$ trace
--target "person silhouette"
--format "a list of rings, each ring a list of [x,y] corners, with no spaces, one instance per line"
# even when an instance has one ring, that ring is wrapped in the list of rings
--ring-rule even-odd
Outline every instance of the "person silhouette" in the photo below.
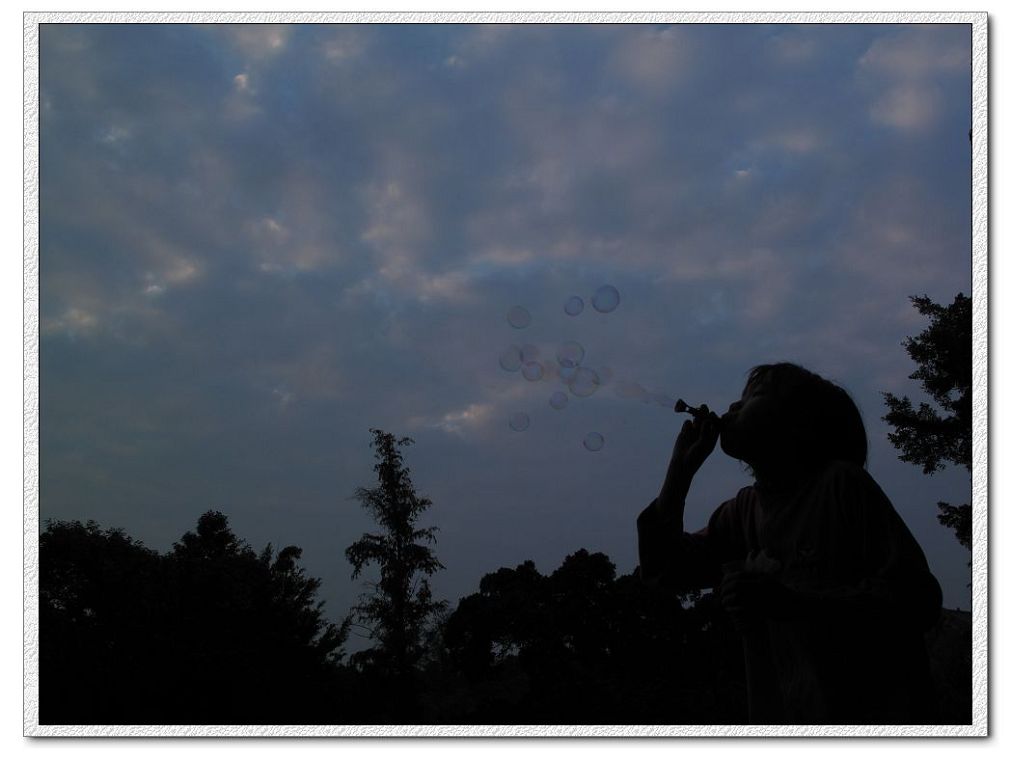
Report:
[[[643,581],[680,590],[713,588],[744,641],[749,722],[765,724],[921,724],[933,722],[933,695],[924,636],[940,615],[941,592],[921,549],[883,491],[865,469],[868,436],[853,398],[837,385],[794,363],[777,363],[752,368],[741,397],[720,417],[702,405],[679,432],[660,493],[638,517],[639,572]],[[725,454],[745,462],[756,481],[717,507],[704,529],[688,534],[683,525],[685,502],[693,477],[714,449],[718,439]]]

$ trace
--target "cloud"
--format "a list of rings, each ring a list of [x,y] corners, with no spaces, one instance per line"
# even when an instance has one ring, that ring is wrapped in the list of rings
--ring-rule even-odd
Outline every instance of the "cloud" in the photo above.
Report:
[[[644,28],[621,36],[609,59],[609,66],[613,72],[627,82],[654,96],[667,96],[689,73],[691,67],[695,62],[693,38],[685,28],[671,26],[663,29]]]
[[[344,64],[363,55],[369,47],[369,34],[368,27],[357,25],[348,25],[339,24],[328,26],[320,43],[320,50],[323,58],[330,64]]]
[[[72,337],[80,335],[87,335],[95,331],[99,325],[98,317],[93,313],[85,309],[74,307],[70,307],[57,317],[46,317],[42,319],[40,327],[43,334],[64,333]]]
[[[891,33],[886,33],[874,40],[859,61],[860,67],[877,75],[906,80],[919,80],[935,74],[964,73],[970,64],[969,47],[965,44],[969,28],[965,25],[916,25]]]
[[[870,114],[873,121],[902,130],[913,131],[925,128],[933,124],[940,110],[939,98],[935,88],[916,85],[900,85],[891,88],[881,95],[872,105]]]
[[[226,24],[224,25],[214,25],[211,29],[229,43],[246,58],[256,62],[270,59],[284,52],[294,32],[294,26],[283,24]]]
[[[792,65],[809,63],[819,52],[818,40],[810,28],[803,25],[797,25],[796,27],[792,26],[771,38],[770,43],[774,56],[783,62]]]
[[[464,437],[470,432],[484,428],[489,422],[493,409],[490,404],[474,403],[464,408],[447,412],[437,419],[413,418],[408,423],[413,427],[428,427],[437,429],[449,434]]]
[[[873,122],[908,133],[920,132],[934,127],[949,106],[939,83],[965,78],[969,70],[969,48],[967,44],[967,26],[920,25],[883,35],[872,42],[857,64],[858,76],[867,88],[874,91],[868,115]]]

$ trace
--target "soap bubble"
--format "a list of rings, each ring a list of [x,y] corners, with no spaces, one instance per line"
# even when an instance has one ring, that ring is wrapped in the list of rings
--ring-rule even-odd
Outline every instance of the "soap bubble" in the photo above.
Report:
[[[570,368],[578,366],[582,361],[585,355],[585,351],[581,344],[575,341],[567,341],[559,346],[557,353],[557,359],[562,368]]]
[[[583,445],[588,451],[595,452],[601,450],[604,445],[604,437],[600,434],[596,432],[590,432],[584,438]]]
[[[530,421],[529,415],[522,412],[514,412],[509,417],[509,427],[513,430],[519,432],[525,431],[529,427]]]
[[[613,370],[607,366],[602,366],[597,370],[601,386],[605,385],[609,383],[613,377]]]
[[[522,345],[520,352],[521,358],[523,363],[534,361],[540,357],[540,349],[536,346],[529,344]]]
[[[541,379],[543,375],[543,368],[541,364],[534,361],[524,363],[522,370],[523,377],[530,381],[537,381]]]
[[[499,359],[499,363],[502,369],[509,372],[514,372],[519,370],[522,364],[521,350],[517,346],[512,345],[503,352]]]
[[[557,410],[563,409],[568,404],[568,395],[561,391],[557,391],[549,398],[549,403],[551,407]]]
[[[563,382],[567,384],[571,383],[575,376],[576,370],[576,366],[563,366],[559,368],[559,376]]]
[[[581,397],[587,397],[591,395],[599,388],[600,382],[599,377],[595,371],[589,368],[579,366],[576,370],[573,378],[569,385],[571,392],[575,395]]]
[[[526,328],[531,323],[531,315],[526,309],[521,306],[513,306],[508,311],[506,317],[508,322],[513,328],[520,329]]]
[[[620,301],[620,295],[616,288],[610,285],[604,285],[597,289],[592,298],[592,305],[598,312],[605,313],[609,313],[616,309]]]
[[[581,313],[584,307],[584,301],[578,296],[572,296],[565,302],[564,309],[565,313],[570,316],[575,316]]]

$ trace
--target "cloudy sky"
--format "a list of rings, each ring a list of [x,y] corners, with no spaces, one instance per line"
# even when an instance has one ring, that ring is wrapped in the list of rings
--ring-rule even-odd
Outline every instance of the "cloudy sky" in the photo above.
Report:
[[[869,467],[924,548],[950,607],[969,607],[967,554],[936,520],[936,502],[969,500],[968,473],[950,470],[929,478],[898,459],[886,436],[881,390],[920,398],[901,340],[926,326],[907,298],[921,292],[945,304],[970,288],[970,28],[965,25],[487,25],[47,25],[40,41],[40,373],[40,509],[43,519],[94,519],[165,550],[208,509],[220,509],[253,546],[299,544],[310,572],[323,578],[329,614],[341,618],[360,592],[343,550],[372,525],[351,494],[373,480],[370,426],[416,439],[406,453],[418,491],[434,500],[424,522],[440,527],[435,592],[455,603],[487,572],[531,558],[547,573],[579,547],[607,553],[623,573],[635,567],[635,516],[656,493],[681,419],[665,405],[674,397],[723,409],[738,396],[750,366],[775,359],[796,361],[846,386],[863,412],[870,438]],[[686,514],[689,528],[701,527],[714,507],[750,481],[743,467],[717,451],[697,478]],[[589,379],[582,397],[563,383],[557,349],[569,340],[580,344]],[[511,345],[542,369],[539,381],[508,370]],[[621,295],[616,309],[599,312],[592,297],[605,284]],[[521,329],[506,319],[515,306],[531,318]],[[602,436],[599,451],[583,445],[589,432]],[[585,304],[577,315],[564,309],[574,295]],[[548,404],[556,391],[567,393],[564,409]]]

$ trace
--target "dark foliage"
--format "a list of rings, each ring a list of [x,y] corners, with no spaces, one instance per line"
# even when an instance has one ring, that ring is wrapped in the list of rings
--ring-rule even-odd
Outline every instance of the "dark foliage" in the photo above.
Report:
[[[209,511],[200,518],[196,531],[186,533],[169,554],[159,555],[117,530],[102,530],[94,522],[50,522],[40,537],[40,719],[43,724],[248,723],[305,723],[332,713],[332,703],[339,701],[334,678],[347,630],[327,623],[315,598],[320,584],[296,564],[302,550],[292,545],[275,554],[270,546],[258,554],[232,534],[223,514]]]
[[[950,305],[942,306],[923,295],[910,298],[918,311],[929,319],[930,325],[917,336],[908,338],[903,343],[910,357],[918,366],[909,378],[917,380],[936,405],[921,402],[917,407],[906,395],[900,398],[888,392],[883,393],[889,412],[882,418],[895,429],[888,437],[900,452],[900,459],[921,466],[925,474],[931,474],[951,463],[971,470],[972,436],[972,316],[971,299],[960,293]],[[939,522],[955,531],[957,539],[967,548],[971,548],[971,508],[969,504],[957,505],[939,503]]]
[[[578,550],[550,575],[542,575],[530,561],[485,575],[477,591],[425,629],[410,681],[398,680],[374,667],[347,668],[340,663],[342,630],[324,622],[314,598],[318,585],[297,567],[298,549],[254,552],[229,531],[223,515],[210,513],[165,556],[150,551],[118,530],[101,531],[95,523],[50,523],[41,537],[41,723],[46,724],[283,723],[358,724],[737,724],[746,720],[742,644],[711,593],[680,596],[642,584],[634,574],[618,576],[606,555]],[[928,638],[935,681],[941,689],[943,723],[969,722],[970,638],[965,613],[948,613]]]
[[[482,578],[479,593],[463,598],[443,627],[441,662],[427,669],[432,690],[426,701],[434,719],[465,723],[557,724],[740,723],[744,718],[743,662],[739,643],[710,595],[696,595],[695,603],[684,608],[680,597],[645,586],[633,575],[615,577],[615,568],[605,555],[581,550],[570,556],[549,576],[541,575],[529,560],[513,569],[503,568]]]

